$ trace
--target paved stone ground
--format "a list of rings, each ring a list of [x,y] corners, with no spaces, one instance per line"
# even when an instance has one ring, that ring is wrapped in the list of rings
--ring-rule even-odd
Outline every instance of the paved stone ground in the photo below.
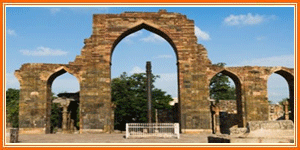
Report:
[[[19,136],[19,143],[207,143],[207,137],[211,134],[182,134],[180,135],[180,139],[170,138],[159,138],[137,139],[125,139],[125,134],[52,134],[32,135],[28,135],[22,134],[20,135]]]

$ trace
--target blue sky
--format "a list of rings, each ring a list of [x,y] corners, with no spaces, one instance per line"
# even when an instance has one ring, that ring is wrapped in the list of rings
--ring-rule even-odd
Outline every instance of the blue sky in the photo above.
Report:
[[[98,13],[121,13],[125,11],[133,11],[156,12],[160,9],[165,9],[169,12],[177,12],[185,15],[190,19],[195,20],[195,32],[199,43],[205,46],[208,52],[208,56],[213,63],[224,62],[229,66],[243,66],[247,65],[268,66],[279,66],[294,67],[294,7],[80,7],[76,8],[64,7],[8,7],[6,10],[6,88],[19,88],[19,84],[13,74],[14,71],[20,68],[23,63],[60,63],[65,64],[74,60],[76,55],[80,55],[81,48],[84,46],[83,40],[90,37],[92,30],[92,14]],[[141,30],[124,38],[115,48],[112,58],[112,78],[119,76],[123,71],[129,74],[143,72],[145,71],[146,61],[152,61],[153,73],[162,76],[156,81],[155,86],[164,90],[173,97],[177,97],[177,76],[176,57],[174,51],[167,41],[152,33],[146,30]],[[288,97],[288,90],[286,81],[279,75],[274,74],[269,78],[268,85],[268,91],[269,99],[276,103],[283,98]],[[79,85],[76,78],[66,73],[55,80],[52,87],[52,92],[57,93],[67,91],[74,92],[79,90]]]

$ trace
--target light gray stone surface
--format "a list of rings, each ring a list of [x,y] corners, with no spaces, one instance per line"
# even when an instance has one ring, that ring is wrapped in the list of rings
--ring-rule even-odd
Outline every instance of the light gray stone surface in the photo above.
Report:
[[[28,135],[30,134],[24,134],[20,135],[19,140],[20,143],[207,143],[207,137],[211,134],[182,134],[180,135],[180,139],[172,138],[161,138],[139,139],[125,139],[125,133],[115,133],[113,134],[34,134]]]

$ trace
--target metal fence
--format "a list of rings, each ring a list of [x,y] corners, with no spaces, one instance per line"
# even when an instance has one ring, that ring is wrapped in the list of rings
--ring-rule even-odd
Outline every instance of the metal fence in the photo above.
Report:
[[[175,138],[179,139],[180,135],[179,130],[179,123],[127,123],[126,126],[126,138],[150,138],[154,137],[165,138]]]

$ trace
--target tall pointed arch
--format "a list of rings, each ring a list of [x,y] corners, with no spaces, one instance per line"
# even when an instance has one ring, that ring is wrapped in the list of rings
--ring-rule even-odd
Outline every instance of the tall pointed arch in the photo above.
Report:
[[[157,35],[163,38],[165,40],[160,41],[161,43],[169,45],[167,49],[160,49],[163,50],[168,50],[167,52],[172,54],[172,64],[167,67],[172,68],[172,71],[176,72],[176,82],[175,82],[173,87],[176,86],[176,96],[172,97],[176,99],[179,95],[178,88],[179,90],[178,79],[178,66],[176,65],[178,60],[177,50],[175,45],[173,41],[169,36],[167,32],[153,24],[148,23],[144,21],[139,21],[136,23],[127,28],[129,29],[125,31],[120,34],[113,43],[111,51],[111,70],[111,74],[115,74],[114,67],[116,65],[112,65],[112,64],[117,63],[112,60],[112,58],[115,58],[116,54],[117,56],[120,49],[119,45],[117,44],[122,45],[122,42],[124,42],[128,36],[142,30],[143,34],[145,32],[150,33],[150,35]],[[176,122],[180,122],[179,121],[180,116],[178,111],[177,111],[171,119],[176,118],[172,121]],[[143,54],[148,54],[145,56],[149,56],[149,57],[145,59],[152,58],[154,58],[148,55],[153,54],[153,52],[143,49],[140,50],[144,52]],[[133,46],[138,46],[139,44],[137,40],[136,40],[135,44],[130,48],[134,50]],[[158,46],[153,48],[153,46],[151,49],[156,50],[161,48],[160,45]],[[177,104],[175,105],[174,106],[174,110],[178,110],[179,105]],[[115,111],[115,113],[120,111],[118,107],[117,106],[117,111]],[[133,54],[129,57],[134,57],[135,55]],[[161,54],[161,51],[159,51],[158,54]],[[150,43],[143,43],[148,45]],[[112,79],[113,75],[111,75],[111,79],[113,81]],[[127,57],[125,56],[121,56],[125,58]],[[156,61],[154,60],[150,60],[154,62]],[[158,73],[154,75],[159,75],[159,73]],[[119,118],[115,118],[116,121]],[[127,50],[123,48],[122,50]],[[157,67],[161,67],[163,66],[159,66]],[[166,90],[164,89],[162,88],[162,90]],[[133,41],[135,40],[130,39]],[[175,56],[174,54],[175,51]],[[126,58],[129,59],[131,58]],[[170,120],[165,120],[168,121]]]
[[[289,105],[291,109],[290,118],[291,119],[294,121],[295,106],[294,91],[294,75],[288,71],[287,72],[284,68],[280,68],[275,70],[272,72],[272,74],[274,73],[279,75],[283,77],[286,81],[288,85],[289,95],[289,100],[288,98]],[[271,74],[270,74],[268,77],[268,80],[271,75]]]
[[[236,101],[237,115],[236,119],[237,121],[237,125],[240,127],[244,127],[246,123],[245,116],[245,110],[244,106],[245,106],[242,99],[242,86],[241,79],[234,73],[226,69],[223,69],[223,70],[216,73],[210,80],[211,83],[211,79],[218,74],[222,73],[222,74],[227,76],[231,78],[233,81],[235,85],[236,91]]]
[[[68,72],[70,74],[76,77],[78,83],[80,86],[80,81],[78,77],[75,75],[71,73],[70,69],[64,66],[62,66],[54,70],[54,72],[48,75],[46,82],[47,83],[46,88],[47,93],[46,98],[47,98],[46,107],[46,133],[50,133],[51,131],[51,118],[50,120],[51,113],[52,95],[52,85],[54,80],[58,77]]]
[[[172,47],[175,52],[177,61],[178,61],[178,56],[177,49],[173,41],[168,34],[161,29],[157,28],[159,27],[153,27],[156,25],[149,25],[151,24],[144,21],[140,22],[139,22],[121,34],[114,42],[111,49],[111,56],[110,56],[112,59],[112,55],[116,46],[117,46],[119,42],[127,36],[133,33],[143,29],[147,30],[156,34],[160,36],[166,40]]]

